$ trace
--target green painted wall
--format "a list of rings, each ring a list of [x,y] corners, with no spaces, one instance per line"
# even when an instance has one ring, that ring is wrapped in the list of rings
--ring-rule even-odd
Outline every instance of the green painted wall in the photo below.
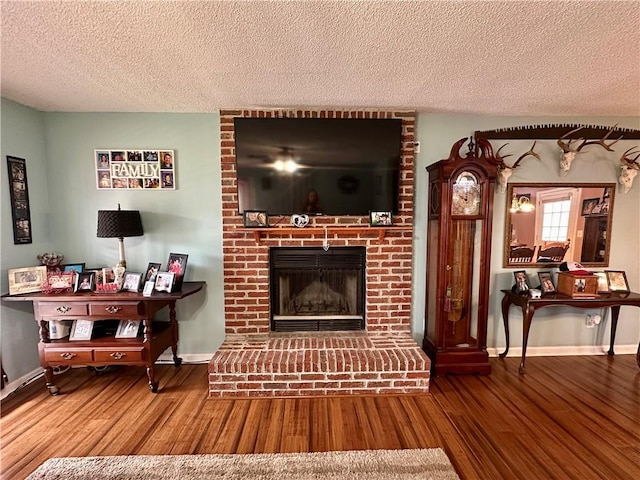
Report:
[[[87,267],[114,265],[118,258],[118,241],[96,238],[97,210],[118,208],[141,210],[145,233],[143,237],[125,239],[128,267],[134,271],[143,271],[150,260],[165,263],[170,252],[189,254],[186,280],[205,280],[208,285],[205,293],[177,303],[180,326],[180,354],[206,357],[215,352],[224,338],[222,262],[221,196],[219,158],[219,118],[218,114],[66,113],[42,113],[2,99],[2,176],[0,187],[2,198],[2,291],[7,292],[7,269],[37,264],[35,254],[51,250],[63,252],[66,262],[85,262]],[[640,128],[639,118],[477,117],[418,114],[416,137],[422,144],[416,159],[416,197],[414,287],[412,326],[415,339],[421,343],[424,329],[424,309],[427,191],[426,166],[447,156],[453,143],[477,130],[522,125],[560,122],[614,125]],[[176,191],[98,191],[95,186],[93,150],[97,148],[168,148],[176,151],[177,187]],[[544,160],[525,162],[510,180],[514,182],[615,182],[618,174],[617,154],[594,153],[591,161],[579,158],[567,177],[559,177],[557,165],[557,149],[552,142],[542,142],[539,148]],[[627,195],[616,193],[610,268],[626,270],[632,289],[640,289],[640,208],[640,187],[636,185]],[[12,380],[38,368],[36,350],[37,334],[30,307],[2,304],[2,348],[3,364]],[[528,346],[591,346],[607,343],[609,326],[586,330],[583,319],[586,312],[560,308],[551,312],[538,312]],[[27,159],[34,237],[34,245],[13,246],[6,176],[6,154]],[[492,269],[492,292],[511,286],[512,270],[502,268],[505,197],[497,193],[494,206]],[[640,309],[622,308],[617,344],[632,345],[638,341],[640,326]],[[499,293],[492,293],[488,341],[490,347],[502,348],[504,344]],[[521,317],[514,311],[512,317],[513,347],[520,344]],[[525,152],[530,146],[530,142],[511,142],[511,150]],[[629,148],[619,144],[619,151]]]

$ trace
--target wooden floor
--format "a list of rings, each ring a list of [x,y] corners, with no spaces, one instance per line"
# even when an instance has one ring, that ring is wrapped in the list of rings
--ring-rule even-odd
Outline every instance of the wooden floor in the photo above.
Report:
[[[640,371],[633,355],[529,358],[525,376],[517,375],[518,359],[492,359],[492,376],[449,376],[432,379],[431,394],[424,395],[235,400],[207,399],[207,365],[159,366],[160,392],[150,394],[144,369],[131,367],[98,376],[83,368],[55,376],[62,395],[50,397],[41,379],[2,402],[1,433],[1,479],[23,479],[47,458],[65,456],[322,451],[360,449],[444,448],[462,479],[636,479],[640,470]]]

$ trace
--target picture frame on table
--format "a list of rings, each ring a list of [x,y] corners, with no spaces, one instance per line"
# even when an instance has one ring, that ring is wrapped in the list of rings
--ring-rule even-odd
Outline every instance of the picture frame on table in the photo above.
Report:
[[[44,285],[47,280],[47,267],[43,265],[39,266],[8,269],[8,273],[9,295],[15,295],[29,293],[33,293],[42,291]]]
[[[617,292],[626,293],[630,292],[630,290],[625,271],[613,270],[605,270],[610,293],[611,292]]]
[[[243,213],[243,223],[244,227],[249,228],[264,228],[269,226],[269,218],[267,210],[245,210]]]
[[[540,283],[540,289],[543,294],[556,293],[556,287],[553,281],[552,273],[548,271],[538,272],[538,276]]]
[[[590,198],[588,199],[584,199],[582,203],[581,214],[581,216],[586,216],[591,215],[594,208],[594,207],[600,203],[600,198]]]
[[[91,268],[86,268],[83,273],[94,273],[94,285],[103,284],[103,267],[93,267]]]
[[[608,279],[607,281],[607,276],[605,272],[594,272],[594,274],[597,278],[597,293],[610,293]]]
[[[52,292],[57,292],[72,291],[75,286],[75,281],[77,275],[75,271],[64,272],[56,271],[51,271],[47,273],[47,279],[43,288],[43,291],[51,293]]]
[[[143,293],[142,291],[143,296],[147,297],[152,296],[154,290],[155,284],[155,279],[152,281],[146,281],[144,284]]]
[[[173,287],[175,274],[172,272],[161,272],[157,275],[154,286],[155,291],[171,293]]]
[[[530,288],[527,274],[525,270],[519,270],[513,272],[515,283],[512,289],[515,293],[524,294],[528,294]]]
[[[95,288],[95,272],[84,272],[76,275],[74,290],[75,293],[90,292]]]
[[[141,324],[141,320],[124,320],[120,320],[120,321],[114,338],[137,338],[139,330]]]
[[[85,269],[85,263],[77,263],[73,264],[64,264],[60,266],[63,272],[71,272],[82,273]]]
[[[392,211],[370,211],[369,213],[370,227],[391,226],[392,224]]]
[[[160,270],[161,266],[161,263],[150,262],[147,267],[144,279],[146,281],[144,282],[150,281],[154,282],[157,275]]]
[[[69,338],[69,340],[79,341],[86,340],[90,340],[93,332],[93,327],[94,325],[92,320],[77,319],[73,321],[73,322]]]
[[[167,266],[167,271],[175,274],[174,278],[173,283],[172,291],[179,291],[181,290],[187,266],[188,256],[187,254],[174,253],[170,253],[169,256]]]
[[[122,290],[126,291],[133,292],[139,292],[142,278],[142,273],[125,272],[124,277]]]

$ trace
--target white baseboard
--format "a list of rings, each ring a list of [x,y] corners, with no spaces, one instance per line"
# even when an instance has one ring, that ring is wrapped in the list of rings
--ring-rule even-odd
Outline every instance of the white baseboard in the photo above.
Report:
[[[558,346],[536,347],[527,347],[526,357],[541,356],[569,356],[592,355],[606,355],[610,346],[605,346]],[[638,347],[637,343],[629,345],[614,345],[614,352],[617,354],[636,354]],[[510,347],[507,357],[520,357],[522,354],[522,347]],[[504,347],[500,348],[486,348],[491,357],[496,357],[504,351]]]
[[[38,378],[43,376],[43,370],[39,368],[28,373],[17,379],[6,384],[1,391],[1,395],[0,399],[4,399],[15,391],[24,384],[24,386],[34,381]]]

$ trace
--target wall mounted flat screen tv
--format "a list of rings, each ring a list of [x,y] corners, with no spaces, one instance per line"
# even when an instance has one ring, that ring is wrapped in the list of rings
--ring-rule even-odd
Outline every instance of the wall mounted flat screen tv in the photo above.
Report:
[[[289,215],[302,213],[336,216],[340,215],[367,216],[369,211],[398,211],[402,123],[401,119],[272,118],[234,118],[235,146],[240,215],[246,210],[266,210],[271,215]]]

